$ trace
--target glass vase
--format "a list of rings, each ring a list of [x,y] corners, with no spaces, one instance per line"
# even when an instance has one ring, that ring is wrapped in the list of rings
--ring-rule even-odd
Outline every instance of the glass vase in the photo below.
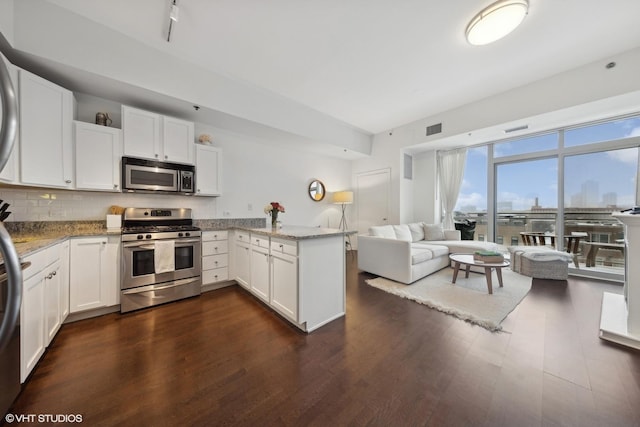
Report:
[[[273,210],[271,216],[271,226],[273,229],[277,228],[277,218],[278,214],[277,211]]]

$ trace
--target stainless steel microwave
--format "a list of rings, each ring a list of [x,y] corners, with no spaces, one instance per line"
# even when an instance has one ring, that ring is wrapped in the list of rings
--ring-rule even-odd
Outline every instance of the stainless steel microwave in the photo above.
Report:
[[[122,157],[122,185],[123,191],[133,192],[137,191],[150,192],[164,192],[184,194],[193,194],[195,191],[195,166],[189,165],[128,157]]]

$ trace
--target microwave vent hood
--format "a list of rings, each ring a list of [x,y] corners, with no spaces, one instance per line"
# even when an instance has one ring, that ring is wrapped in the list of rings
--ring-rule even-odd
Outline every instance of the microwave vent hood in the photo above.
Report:
[[[122,175],[122,188],[123,192],[135,192],[158,193],[193,195],[195,190],[195,166],[191,165],[175,163],[146,159],[130,157],[123,157],[121,165]]]

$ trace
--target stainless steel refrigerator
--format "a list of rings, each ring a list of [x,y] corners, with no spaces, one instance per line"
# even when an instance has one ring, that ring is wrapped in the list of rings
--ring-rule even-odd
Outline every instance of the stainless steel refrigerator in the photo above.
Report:
[[[20,391],[20,327],[19,323],[22,294],[22,274],[19,258],[9,234],[2,223],[0,223],[0,253],[3,258],[2,270],[0,272],[0,414],[4,416]],[[1,104],[0,141],[0,172],[5,167],[15,143],[18,124],[18,109],[16,92],[12,82],[9,70],[4,58],[0,53],[0,92]]]

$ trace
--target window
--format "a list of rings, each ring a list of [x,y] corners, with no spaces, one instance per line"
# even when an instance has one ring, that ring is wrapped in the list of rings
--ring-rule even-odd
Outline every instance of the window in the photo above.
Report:
[[[538,152],[548,150],[554,150],[558,148],[558,132],[553,132],[555,133],[546,134],[498,143],[494,144],[494,157],[498,158],[507,156]]]
[[[619,139],[629,138],[636,136],[640,136],[640,116],[617,120],[613,120],[605,122],[566,130],[564,136],[564,146],[569,147]]]

